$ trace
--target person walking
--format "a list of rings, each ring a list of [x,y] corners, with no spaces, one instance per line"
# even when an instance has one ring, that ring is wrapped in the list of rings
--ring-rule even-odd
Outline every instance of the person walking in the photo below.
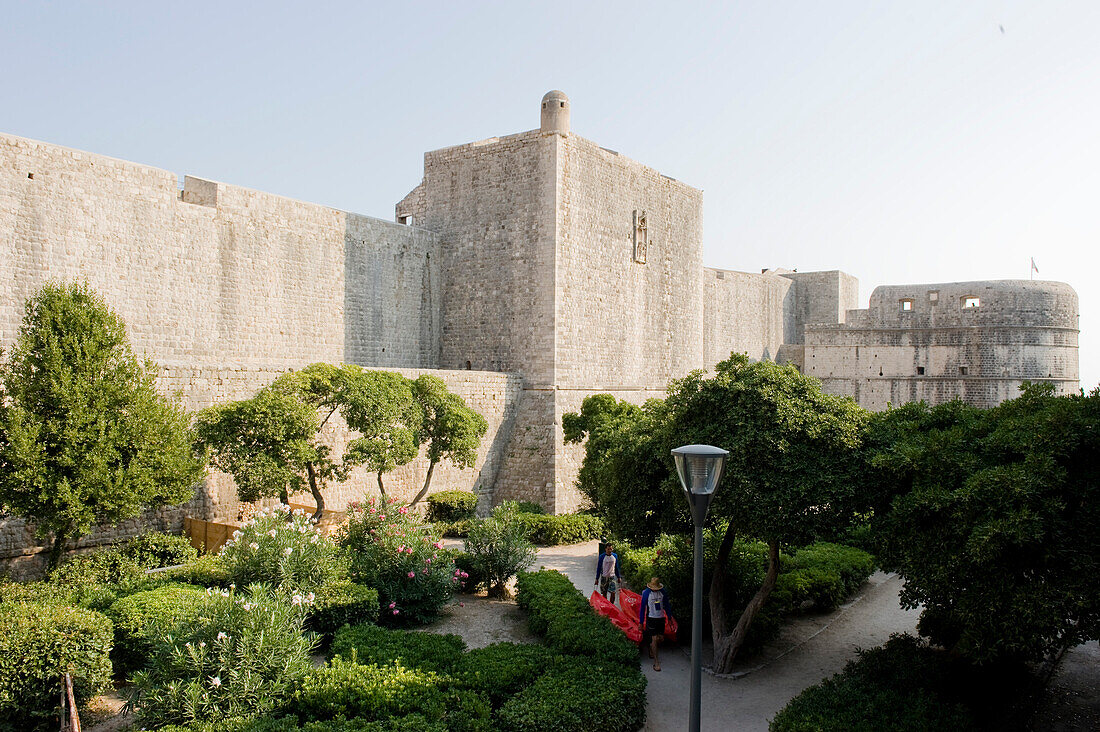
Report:
[[[639,621],[643,628],[642,641],[643,648],[649,642],[649,655],[653,660],[653,670],[661,671],[658,648],[659,642],[664,640],[664,634],[669,605],[667,593],[658,577],[652,577],[642,594],[639,609]]]
[[[621,581],[621,570],[618,556],[613,550],[612,544],[608,543],[603,554],[598,556],[596,571],[596,580],[594,584],[598,585],[600,593],[606,598],[611,595],[610,600],[614,604],[616,590]]]

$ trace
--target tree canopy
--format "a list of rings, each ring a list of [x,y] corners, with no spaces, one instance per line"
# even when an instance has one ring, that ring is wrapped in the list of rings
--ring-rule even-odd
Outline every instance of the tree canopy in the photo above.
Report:
[[[419,442],[427,445],[429,466],[423,487],[409,504],[414,505],[429,492],[433,472],[437,463],[446,458],[462,469],[474,464],[483,437],[487,431],[488,425],[484,417],[469,407],[460,396],[449,391],[442,379],[430,374],[423,374],[412,382],[412,392],[420,407],[423,416]]]
[[[203,477],[204,465],[192,453],[188,414],[176,403],[155,390],[156,367],[133,354],[122,319],[86,284],[49,283],[28,302],[18,339],[0,372],[0,505],[6,510],[34,522],[39,537],[54,536],[50,564],[55,566],[67,541],[78,539],[100,523],[120,521],[138,515],[143,507],[183,502],[193,497],[195,485]]]
[[[1100,637],[1100,595],[1093,584],[1100,567],[1100,392],[1056,397],[1050,384],[1024,386],[1022,396],[985,411],[954,402],[930,408],[920,403],[875,415],[868,431],[869,461],[874,487],[876,534],[881,561],[906,579],[901,601],[908,607],[924,607],[919,629],[938,643],[979,663],[1008,658],[1035,659],[1060,647]]]

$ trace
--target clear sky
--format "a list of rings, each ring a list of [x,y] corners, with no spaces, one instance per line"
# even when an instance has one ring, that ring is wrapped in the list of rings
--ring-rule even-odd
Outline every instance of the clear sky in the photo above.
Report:
[[[1100,3],[1051,1],[646,3],[642,2],[447,3],[0,2],[0,131],[391,219],[394,204],[420,181],[423,151],[536,127],[542,93],[562,88],[571,98],[573,131],[704,190],[705,263],[753,272],[766,267],[844,270],[860,278],[862,307],[875,285],[1027,277],[1034,256],[1041,278],[1069,282],[1080,294],[1082,387],[1092,388],[1100,375]]]

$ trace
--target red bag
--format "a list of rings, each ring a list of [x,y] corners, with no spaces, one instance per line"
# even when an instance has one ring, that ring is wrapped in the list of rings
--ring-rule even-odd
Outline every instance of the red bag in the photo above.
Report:
[[[620,592],[620,603],[628,614],[634,623],[639,629],[639,638],[641,633],[640,624],[637,620],[639,616],[641,604],[641,596],[629,590],[623,589]],[[665,610],[665,615],[666,623],[664,636],[667,641],[676,642],[677,638],[678,624],[672,615]]]
[[[621,609],[613,604],[598,592],[594,590],[589,599],[590,603],[598,614],[605,616],[617,627],[624,632],[633,643],[641,643],[641,631],[637,624],[630,619]]]

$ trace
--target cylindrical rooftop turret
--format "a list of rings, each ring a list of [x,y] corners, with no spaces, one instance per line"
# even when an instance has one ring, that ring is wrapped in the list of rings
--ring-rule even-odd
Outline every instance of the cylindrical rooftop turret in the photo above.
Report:
[[[553,90],[544,95],[541,104],[541,129],[543,133],[549,132],[568,133],[570,126],[570,104],[568,98],[563,91]]]

